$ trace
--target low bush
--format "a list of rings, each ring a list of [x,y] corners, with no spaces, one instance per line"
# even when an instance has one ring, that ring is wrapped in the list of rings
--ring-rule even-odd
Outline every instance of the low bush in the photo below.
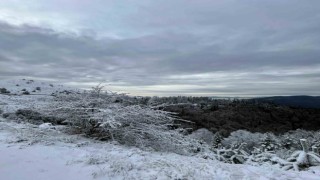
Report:
[[[245,130],[239,130],[231,133],[229,137],[223,139],[222,144],[222,145],[226,147],[230,147],[234,144],[239,143],[246,143],[246,147],[249,151],[253,150],[254,147],[259,147],[260,145],[261,140],[264,136],[264,134],[260,133],[252,133]]]
[[[23,90],[22,95],[30,95],[30,92],[28,91],[24,91]]]
[[[141,148],[152,149],[156,151],[168,151],[180,154],[186,154],[201,151],[201,145],[198,141],[183,135],[177,130],[170,128],[177,119],[170,113],[165,111],[157,110],[144,106],[130,103],[130,98],[124,96],[126,95],[107,92],[102,92],[102,87],[95,87],[91,92],[64,94],[60,94],[56,96],[50,106],[42,108],[40,112],[48,116],[54,116],[58,118],[66,120],[73,131],[86,134],[87,136],[105,140],[114,140],[125,145],[136,146]]]
[[[15,112],[15,116],[9,115],[11,114],[6,115],[5,119],[6,118],[11,119],[21,119],[31,123],[39,125],[39,124],[46,123],[59,124],[63,124],[63,119],[55,117],[56,116],[47,116],[40,113],[36,111],[29,109],[19,109]],[[13,117],[15,118],[12,118]]]
[[[9,91],[5,88],[0,88],[0,94],[9,94],[11,92]]]

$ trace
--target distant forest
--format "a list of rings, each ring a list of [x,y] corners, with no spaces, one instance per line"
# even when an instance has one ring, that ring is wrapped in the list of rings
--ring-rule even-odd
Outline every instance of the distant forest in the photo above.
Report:
[[[283,100],[279,97],[269,98],[245,99],[240,100],[236,99],[231,100],[225,99],[216,99],[208,97],[190,97],[178,96],[176,97],[162,97],[142,98],[143,103],[154,106],[156,108],[163,110],[177,113],[176,115],[182,119],[192,121],[190,122],[178,121],[177,123],[182,125],[183,127],[192,129],[191,131],[201,128],[206,128],[213,132],[218,132],[224,136],[228,136],[232,132],[241,129],[247,130],[253,132],[259,132],[263,133],[268,132],[279,134],[298,129],[313,130],[320,130],[320,108],[310,108],[311,101],[319,100],[319,97],[300,96],[283,97]],[[314,102],[315,106],[318,103]],[[308,106],[304,107],[305,103]],[[274,99],[277,101],[272,101]]]

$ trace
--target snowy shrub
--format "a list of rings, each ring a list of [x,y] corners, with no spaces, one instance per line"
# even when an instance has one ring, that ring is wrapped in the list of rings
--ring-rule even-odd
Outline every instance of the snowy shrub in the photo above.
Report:
[[[251,155],[246,162],[246,164],[255,165],[272,164],[276,164],[280,162],[281,161],[285,162],[285,160],[281,160],[283,159],[277,157],[277,155],[272,152],[264,151],[262,151],[258,150],[258,153],[254,154]]]
[[[218,148],[223,145],[221,143],[223,139],[223,138],[220,134],[219,132],[216,132],[213,137],[212,146],[214,148]]]
[[[320,131],[308,131],[300,129],[296,129],[298,130],[291,131],[279,137],[282,147],[286,147],[284,148],[291,147],[287,149],[296,150],[302,149],[301,144],[299,141],[301,139],[306,139],[310,144],[310,146],[313,146],[320,147]]]
[[[38,112],[34,110],[28,109],[19,109],[15,112],[15,116],[13,116],[14,118],[11,117],[11,118],[9,116],[5,118],[11,119],[17,119],[24,120],[31,123],[39,125],[43,123],[49,123],[58,124],[62,124],[63,119],[59,118],[54,117],[56,116],[50,115],[52,116],[47,116]]]
[[[0,88],[0,94],[9,94],[11,92],[9,91],[5,88]]]
[[[2,116],[3,118],[12,119],[17,119],[17,115],[16,117],[15,113],[3,113]]]
[[[234,132],[227,138],[225,138],[222,142],[225,147],[219,149],[213,149],[218,160],[229,163],[241,163],[253,165],[263,165],[268,164],[277,166],[284,170],[288,170],[292,169],[297,171],[306,169],[311,166],[319,166],[320,164],[319,148],[318,144],[320,135],[318,131],[317,132],[301,130],[291,131],[283,135],[277,136],[271,133],[262,134],[258,133],[252,133],[242,130]],[[250,144],[245,150],[245,145],[240,142],[246,142]],[[300,137],[304,137],[308,139],[300,139],[300,144],[298,138]],[[309,151],[311,146],[313,151]],[[309,140],[310,144],[306,144]]]
[[[283,168],[284,170],[293,169],[297,171],[312,166],[319,166],[320,164],[320,157],[318,153],[316,152],[309,151],[309,148],[306,139],[300,139],[301,144],[303,149],[302,151],[297,151],[292,154],[290,158],[287,159],[288,163],[289,162],[291,163],[284,164]]]
[[[45,107],[40,111],[48,116],[55,116],[56,118],[63,119],[74,129],[80,133],[103,140],[115,140],[122,144],[144,148],[153,149],[157,151],[168,151],[183,154],[201,151],[201,146],[199,142],[191,138],[183,136],[176,130],[170,130],[169,127],[173,125],[176,118],[171,115],[171,113],[150,108],[145,106],[135,105],[129,105],[125,95],[119,95],[115,93],[103,92],[101,87],[95,87],[91,92],[78,93],[74,93],[67,95],[64,94],[58,95],[56,97],[49,107]],[[122,103],[115,103],[114,99],[123,99]]]
[[[103,164],[107,162],[105,158],[102,156],[97,156],[91,155],[86,162],[86,164],[91,165],[96,165]]]
[[[227,149],[223,148],[219,149],[213,149],[213,153],[214,151],[216,154],[216,159],[217,159],[224,162],[228,163],[237,164],[242,164],[246,162],[249,157],[249,154],[242,148],[246,145],[245,143],[241,143],[237,148],[231,148]]]
[[[30,95],[30,92],[28,91],[24,91],[23,90],[22,95]]]
[[[278,140],[276,136],[271,133],[266,133],[268,134],[265,134],[263,138],[262,138],[260,143],[259,143],[261,146],[263,151],[274,151],[280,148],[280,143],[279,145]]]
[[[260,151],[254,154],[252,154],[246,162],[247,164],[256,165],[262,165],[267,163],[271,164],[276,165],[282,169],[285,170],[289,170],[291,169],[297,171],[303,170],[309,167],[314,166],[319,166],[320,164],[320,157],[318,153],[318,149],[314,147],[312,152],[309,149],[306,139],[300,139],[301,144],[303,148],[302,147],[303,150],[293,152],[289,157],[290,158],[284,158],[280,157],[272,151]]]
[[[292,149],[282,148],[277,150],[276,149],[275,153],[279,158],[286,159],[290,157],[291,155],[295,150],[291,148]]]
[[[222,140],[222,145],[226,147],[230,147],[236,143],[240,144],[242,143],[246,143],[246,148],[250,150],[253,150],[253,147],[258,147],[261,139],[265,136],[264,135],[260,133],[252,133],[245,130],[239,130],[231,133],[230,136]]]
[[[296,144],[298,144],[298,141],[287,135],[283,135],[281,139],[280,138],[280,143],[281,147],[282,147],[288,150],[291,149],[295,148]]]
[[[211,146],[213,145],[214,139],[214,134],[208,130],[204,128],[200,128],[202,129],[199,129],[193,132],[189,136],[194,139],[205,142],[206,143]]]

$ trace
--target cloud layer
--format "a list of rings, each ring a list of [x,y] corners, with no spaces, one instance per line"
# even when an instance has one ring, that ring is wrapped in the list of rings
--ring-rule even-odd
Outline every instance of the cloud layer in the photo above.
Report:
[[[320,1],[311,1],[305,2],[294,0],[280,2],[275,0],[259,1],[246,0],[241,2],[233,0],[219,1],[202,0],[198,1],[118,1],[80,1],[29,1],[19,5],[13,1],[4,1],[0,3],[0,58],[0,78],[17,78],[26,77],[51,80],[81,87],[89,87],[101,82],[107,83],[110,90],[128,92],[135,95],[202,95],[237,96],[278,95],[296,95],[300,94],[319,95],[320,81]]]

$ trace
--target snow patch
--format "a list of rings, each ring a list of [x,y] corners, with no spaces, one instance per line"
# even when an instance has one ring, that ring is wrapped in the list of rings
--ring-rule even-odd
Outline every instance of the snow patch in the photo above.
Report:
[[[44,123],[40,125],[39,124],[39,128],[43,130],[54,129],[56,128],[51,124],[53,123]]]

